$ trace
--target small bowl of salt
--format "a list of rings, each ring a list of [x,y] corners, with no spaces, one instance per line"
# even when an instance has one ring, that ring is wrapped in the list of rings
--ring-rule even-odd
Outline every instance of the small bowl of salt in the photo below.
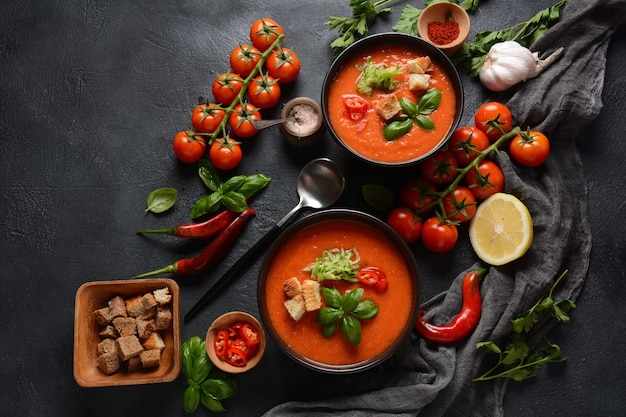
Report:
[[[288,143],[299,147],[312,145],[318,142],[324,133],[324,125],[321,107],[317,102],[307,97],[296,97],[285,104],[281,113],[281,118],[288,120],[280,125],[280,129],[283,136]]]

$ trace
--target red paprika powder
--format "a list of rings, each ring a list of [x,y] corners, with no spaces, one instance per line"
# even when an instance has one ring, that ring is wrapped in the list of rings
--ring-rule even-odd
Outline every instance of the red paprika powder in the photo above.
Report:
[[[427,27],[427,31],[428,37],[432,42],[438,45],[443,45],[448,44],[457,39],[460,33],[459,25],[457,21],[452,20],[440,21],[442,22],[437,21],[429,22]]]

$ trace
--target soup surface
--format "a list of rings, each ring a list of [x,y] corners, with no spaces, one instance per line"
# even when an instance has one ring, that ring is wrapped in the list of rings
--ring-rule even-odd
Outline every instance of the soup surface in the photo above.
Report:
[[[371,104],[363,120],[352,120],[346,112],[342,96],[346,94],[357,94],[357,81],[361,73],[361,69],[369,58],[376,65],[384,65],[389,68],[397,65],[404,73],[395,77],[400,83],[399,87],[393,91],[398,98],[404,97],[416,104],[423,92],[409,91],[408,84],[409,71],[406,63],[414,58],[426,56],[422,52],[395,45],[370,50],[354,57],[341,68],[332,82],[327,99],[328,114],[332,128],[342,141],[355,152],[371,160],[383,162],[398,163],[409,161],[426,154],[441,143],[451,129],[454,121],[456,102],[454,89],[449,77],[434,59],[429,88],[439,89],[442,93],[441,102],[437,110],[430,115],[435,125],[435,130],[429,131],[414,125],[409,133],[395,140],[387,141],[381,132],[386,121],[378,115],[375,109],[377,103],[392,92],[375,89],[372,95],[358,94]]]
[[[401,332],[413,313],[412,300],[417,291],[407,266],[397,248],[385,237],[371,227],[356,222],[343,220],[332,220],[313,225],[298,232],[284,244],[269,267],[265,293],[269,320],[277,333],[290,350],[312,360],[325,364],[338,365],[355,364],[378,355],[402,336]],[[342,247],[347,249],[356,248],[361,258],[360,267],[377,266],[385,272],[389,285],[385,292],[378,294],[370,287],[364,285],[363,299],[371,299],[379,308],[378,314],[369,320],[362,320],[362,338],[359,346],[353,346],[343,338],[339,329],[330,339],[323,336],[317,318],[319,311],[307,312],[298,322],[292,319],[283,304],[287,299],[281,283],[292,277],[297,277],[301,282],[311,278],[311,274],[303,269],[322,255],[322,250]],[[320,285],[338,288],[341,293],[359,286],[345,281],[326,281]]]

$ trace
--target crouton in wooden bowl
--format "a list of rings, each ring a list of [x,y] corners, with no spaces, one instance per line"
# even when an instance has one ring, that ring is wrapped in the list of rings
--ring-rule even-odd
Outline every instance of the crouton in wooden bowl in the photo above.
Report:
[[[74,376],[77,383],[84,387],[96,387],[130,385],[170,382],[176,379],[180,372],[180,320],[179,287],[174,280],[163,278],[135,280],[99,281],[85,283],[77,291],[75,301],[74,347]]]

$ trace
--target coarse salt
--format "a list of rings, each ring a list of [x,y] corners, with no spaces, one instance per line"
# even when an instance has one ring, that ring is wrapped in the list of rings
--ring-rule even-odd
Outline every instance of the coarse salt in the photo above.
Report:
[[[313,106],[305,103],[297,104],[289,111],[288,117],[289,119],[286,123],[286,127],[292,132],[296,134],[305,135],[314,132],[319,122],[319,114]]]

